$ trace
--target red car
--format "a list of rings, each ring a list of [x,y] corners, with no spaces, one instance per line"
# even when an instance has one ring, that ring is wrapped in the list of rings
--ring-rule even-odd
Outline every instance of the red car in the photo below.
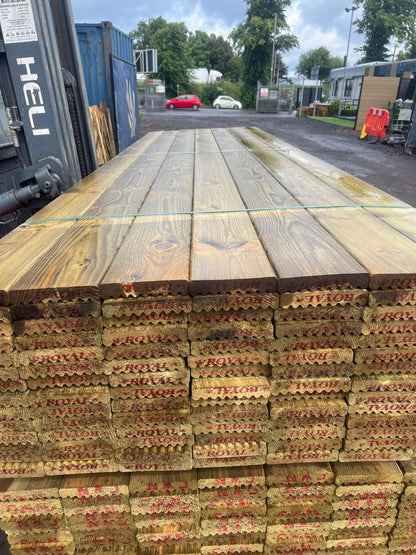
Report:
[[[193,110],[197,110],[201,107],[201,103],[199,98],[195,95],[191,95],[187,94],[188,95],[181,95],[174,98],[166,102],[165,106],[170,109],[181,108],[192,108]]]

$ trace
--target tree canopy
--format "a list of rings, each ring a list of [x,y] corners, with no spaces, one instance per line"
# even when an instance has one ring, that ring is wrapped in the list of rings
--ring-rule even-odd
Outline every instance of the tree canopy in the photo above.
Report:
[[[148,21],[141,20],[138,24],[136,30],[130,33],[135,41],[135,48],[140,49],[157,49],[158,53],[158,77],[165,82],[167,92],[171,95],[176,94],[178,84],[182,88],[188,88],[190,81],[188,71],[191,58],[191,52],[188,40],[188,31],[184,23],[168,23],[163,17],[159,17]]]
[[[161,16],[157,18],[139,21],[135,30],[131,32],[134,42],[134,48],[139,50],[154,49],[158,50],[158,70],[157,77],[166,82],[166,90],[169,95],[176,94],[178,84],[182,91],[188,89],[190,85],[189,69],[197,68],[217,69],[225,76],[238,81],[241,67],[239,57],[234,55],[233,48],[229,41],[220,36],[213,34],[209,35],[200,29],[191,34],[184,23],[169,23]]]
[[[296,70],[298,74],[306,78],[310,78],[312,66],[319,66],[319,79],[324,80],[328,78],[331,70],[337,67],[343,67],[343,62],[342,58],[335,56],[331,56],[330,51],[324,46],[307,51],[306,53],[301,54]]]
[[[258,82],[265,84],[269,82],[272,62],[272,49],[274,25],[274,14],[276,14],[276,52],[285,52],[298,45],[298,41],[289,31],[285,15],[285,9],[291,4],[291,0],[245,0],[247,6],[246,19],[233,30],[231,37],[237,48],[241,51],[242,61],[242,77],[243,83],[241,97],[243,104],[247,106],[254,106]]]
[[[208,34],[204,31],[196,30],[194,34],[191,33],[189,36],[189,41],[190,51],[192,62],[191,67],[196,68],[204,68],[211,69],[210,53],[209,48],[210,38]]]
[[[360,63],[386,60],[389,54],[388,47],[390,39],[395,38],[400,42],[411,43],[415,33],[416,0],[354,0],[354,6],[363,8],[362,17],[355,21],[357,31],[366,38],[363,46],[360,50],[364,53]]]

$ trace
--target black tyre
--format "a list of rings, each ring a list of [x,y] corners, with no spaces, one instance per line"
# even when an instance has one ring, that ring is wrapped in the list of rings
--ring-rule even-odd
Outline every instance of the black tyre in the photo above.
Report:
[[[171,110],[175,109],[175,107],[172,103],[171,105],[170,103],[169,108]]]
[[[198,110],[198,107],[195,103],[192,107],[192,108],[194,111]]]
[[[215,107],[215,109],[219,110],[221,107],[219,104],[216,104]]]

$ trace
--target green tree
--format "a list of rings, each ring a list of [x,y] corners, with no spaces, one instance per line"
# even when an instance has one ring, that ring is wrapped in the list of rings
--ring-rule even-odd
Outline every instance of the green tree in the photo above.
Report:
[[[250,107],[255,106],[255,102],[258,82],[265,83],[269,81],[271,64],[274,23],[274,14],[276,14],[277,25],[276,30],[276,51],[282,53],[298,45],[297,38],[290,34],[284,11],[291,4],[291,0],[245,0],[247,6],[246,19],[233,30],[231,37],[237,48],[241,51],[243,71],[242,78],[243,82],[241,94],[243,105]]]
[[[222,36],[217,36],[214,34],[209,35],[209,41],[208,45],[209,51],[209,56],[211,68],[221,72],[224,76],[228,71],[228,66],[233,56],[233,50],[231,45],[229,41],[225,40]]]
[[[188,38],[189,33],[184,23],[169,23],[161,17],[147,21],[143,20],[138,23],[137,28],[132,34],[135,49],[157,49],[158,55],[158,70],[157,77],[165,82],[166,91],[169,96],[176,95],[178,84],[182,90],[188,89],[190,85],[188,70],[191,66],[191,56]]]
[[[210,43],[210,37],[205,31],[196,30],[194,34],[190,33],[189,40],[190,53],[192,60],[192,68],[205,68],[210,69],[211,67],[209,47]]]
[[[233,82],[239,82],[242,76],[242,57],[238,54],[234,54],[230,60],[227,67],[227,71],[223,76]]]
[[[330,52],[326,47],[322,46],[321,47],[307,51],[300,56],[298,64],[296,68],[297,73],[303,77],[310,78],[311,70],[313,66],[319,66],[319,77],[322,81],[328,78],[331,70],[337,67],[343,67],[343,62],[342,58],[335,56],[331,56]]]
[[[355,7],[363,7],[362,17],[355,21],[357,31],[365,37],[364,46],[360,49],[364,55],[360,61],[361,63],[386,60],[388,56],[388,44],[390,40],[395,37],[399,42],[408,42],[414,32],[416,11],[416,4],[415,0],[354,0]]]
[[[289,74],[289,68],[284,62],[280,53],[275,53],[275,58],[274,71],[273,82],[276,83],[281,80],[291,81],[288,74]]]

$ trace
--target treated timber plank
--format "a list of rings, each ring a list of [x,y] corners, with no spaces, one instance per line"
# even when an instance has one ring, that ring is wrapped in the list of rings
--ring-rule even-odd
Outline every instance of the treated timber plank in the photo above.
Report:
[[[110,267],[101,282],[100,291],[103,298],[115,298],[151,294],[186,294],[188,290],[190,245],[191,211],[194,162],[194,132],[190,130],[181,133],[172,145],[161,166],[157,178],[139,211],[142,216],[136,217],[129,232]]]
[[[368,283],[368,274],[343,247],[339,245],[333,237],[319,225],[313,217],[294,199],[253,155],[242,148],[241,143],[226,130],[216,128],[213,132],[245,204],[249,209],[262,208],[267,209],[249,213],[251,219],[277,273],[279,292],[295,291],[304,289],[323,288],[336,285],[340,287],[351,286],[366,287]],[[275,206],[284,207],[298,206],[300,210],[269,210]]]
[[[190,290],[192,294],[208,294],[242,292],[262,292],[275,291],[277,283],[275,273],[251,223],[235,184],[228,170],[219,148],[210,130],[197,130],[196,139],[194,201],[193,210],[198,213],[193,214],[191,274]],[[202,214],[206,211],[222,212]]]
[[[32,265],[26,269],[25,275],[19,277],[11,287],[10,300],[13,304],[23,304],[50,298],[72,300],[98,297],[98,285],[134,218],[128,214],[136,212],[157,174],[160,162],[175,137],[175,133],[169,133],[164,136],[159,136],[151,143],[146,151],[155,156],[125,157],[123,166],[113,174],[111,170],[112,162],[108,163],[112,181],[108,187],[97,193],[95,202],[82,214],[88,218],[77,221],[55,241],[49,250],[45,250],[39,258],[33,256],[30,241],[20,250],[21,256],[25,256],[25,247],[31,252],[26,256],[33,259]],[[82,212],[85,193],[81,192],[77,195],[78,203],[78,213]]]
[[[0,264],[2,268],[0,279],[0,303],[6,304],[10,301],[8,293],[13,283],[26,274],[35,259],[44,255],[59,239],[65,233],[75,225],[75,220],[69,219],[74,216],[82,216],[86,214],[97,198],[97,194],[101,194],[112,185],[115,177],[126,170],[134,162],[137,155],[145,151],[153,142],[157,140],[160,134],[156,133],[125,152],[130,152],[130,156],[117,157],[113,160],[111,166],[101,167],[38,212],[32,220],[40,223],[32,223],[28,222],[15,229],[0,240]],[[43,221],[54,219],[59,220],[55,222]],[[80,202],[80,194],[82,194],[82,202]],[[23,253],[20,246],[24,249]]]
[[[293,146],[257,128],[249,128],[252,132],[265,141],[268,145],[299,165],[324,182],[349,198],[355,203],[364,205],[366,209],[411,239],[416,241],[416,209],[410,205],[366,182],[328,163]]]
[[[280,182],[315,218],[370,274],[370,289],[396,287],[416,287],[416,243],[403,235],[361,207],[338,208],[338,206],[347,206],[352,203],[346,196],[330,188],[319,179],[275,151],[264,150],[264,143],[247,130],[237,128],[232,132],[246,147],[256,150],[255,154],[269,170]]]

